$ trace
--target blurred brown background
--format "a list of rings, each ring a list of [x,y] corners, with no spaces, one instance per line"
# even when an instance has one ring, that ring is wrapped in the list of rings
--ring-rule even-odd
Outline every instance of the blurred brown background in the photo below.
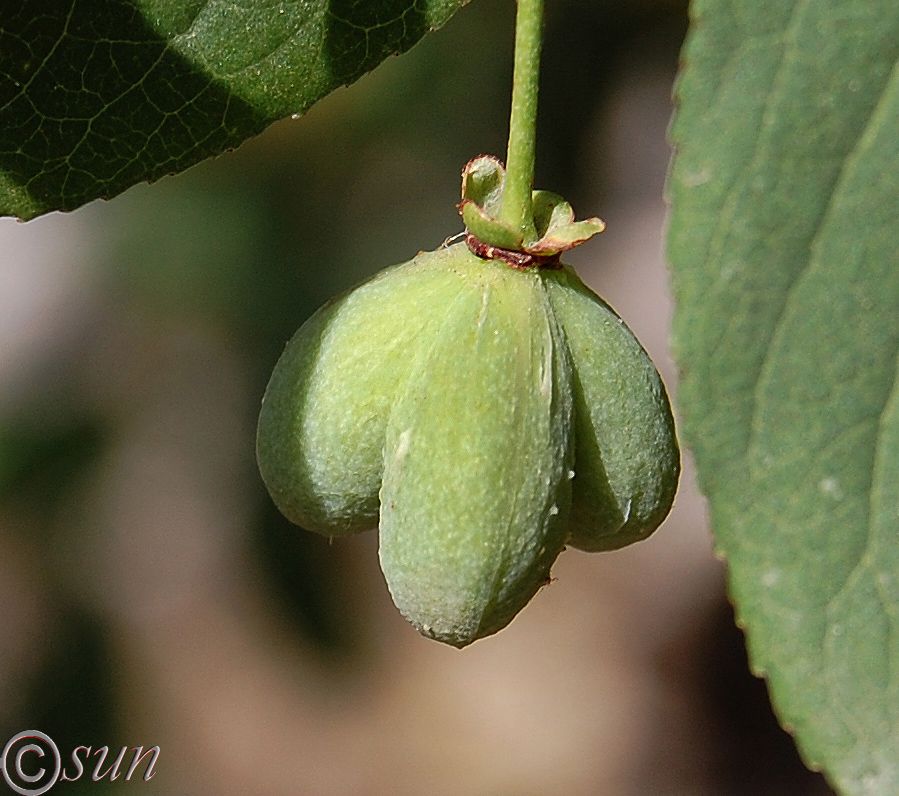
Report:
[[[768,708],[764,685],[749,675],[688,461],[675,511],[651,540],[610,555],[564,552],[553,571],[555,579],[506,630],[461,652],[421,638],[394,610],[378,567],[375,533],[332,543],[282,520],[266,497],[252,459],[255,414],[272,365],[295,328],[332,294],[461,230],[456,208],[461,167],[480,152],[504,155],[514,6],[511,0],[477,0],[414,50],[319,104],[304,119],[281,122],[234,154],[71,214],[0,224],[0,723],[2,742],[23,729],[43,729],[65,751],[78,745],[161,746],[156,776],[148,783],[58,783],[54,792],[303,796],[610,796],[813,795],[830,793],[819,776],[806,772]],[[671,90],[687,16],[683,3],[660,0],[549,1],[538,153],[538,185],[566,195],[580,216],[603,216],[609,231],[568,258],[640,336],[676,397],[676,375],[666,347],[670,310],[662,252]]]

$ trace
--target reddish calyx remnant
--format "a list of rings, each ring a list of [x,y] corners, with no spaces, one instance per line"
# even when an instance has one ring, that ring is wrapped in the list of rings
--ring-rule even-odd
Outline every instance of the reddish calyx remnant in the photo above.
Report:
[[[465,239],[469,250],[475,255],[483,259],[496,259],[504,261],[513,268],[524,269],[532,267],[548,269],[558,269],[562,267],[560,260],[561,252],[549,255],[536,255],[525,252],[501,248],[487,244],[475,237],[471,232],[467,232]]]

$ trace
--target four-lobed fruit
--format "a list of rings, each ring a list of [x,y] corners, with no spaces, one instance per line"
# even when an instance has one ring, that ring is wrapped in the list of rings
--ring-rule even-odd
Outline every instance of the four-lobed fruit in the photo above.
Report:
[[[425,635],[459,647],[503,628],[548,579],[551,566],[566,544],[586,550],[614,549],[649,535],[669,512],[679,477],[679,455],[668,399],[654,366],[624,323],[568,269],[513,269],[501,261],[480,259],[459,243],[386,270],[325,306],[308,320],[289,343],[273,373],[260,413],[257,450],[262,476],[277,506],[297,525],[332,536],[379,526],[381,566],[398,609]]]

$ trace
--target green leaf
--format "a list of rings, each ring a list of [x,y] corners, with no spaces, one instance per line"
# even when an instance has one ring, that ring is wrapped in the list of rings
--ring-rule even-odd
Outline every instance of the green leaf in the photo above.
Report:
[[[338,86],[353,82],[389,55],[406,51],[426,33],[442,25],[466,0],[133,0],[43,0],[38,4],[21,3],[0,15],[0,213],[27,219],[51,210],[72,210],[97,197],[110,198],[136,183],[181,171],[201,160],[235,147],[279,118],[301,113]]]
[[[730,589],[747,636],[754,670],[767,675],[775,707],[810,765],[821,768],[843,793],[873,796],[899,793],[899,390],[896,379],[899,350],[899,65],[899,6],[892,0],[771,0],[749,4],[696,0],[678,93],[680,106],[672,134],[677,150],[669,186],[673,209],[668,239],[676,301],[675,346],[683,377],[679,399],[686,441],[694,448],[702,488],[709,497],[716,541],[729,566]]]

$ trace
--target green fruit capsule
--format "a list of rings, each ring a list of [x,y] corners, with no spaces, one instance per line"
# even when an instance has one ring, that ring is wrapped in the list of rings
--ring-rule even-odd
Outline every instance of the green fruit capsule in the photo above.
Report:
[[[291,521],[330,536],[380,526],[380,564],[398,609],[425,635],[459,647],[503,628],[549,578],[550,566],[567,543],[590,551],[618,547],[651,534],[670,508],[678,478],[679,456],[667,399],[655,368],[625,325],[568,270],[515,269],[497,260],[479,259],[463,244],[426,254],[384,272],[321,309],[296,333],[278,362],[263,401],[256,444],[260,470],[274,501]]]

